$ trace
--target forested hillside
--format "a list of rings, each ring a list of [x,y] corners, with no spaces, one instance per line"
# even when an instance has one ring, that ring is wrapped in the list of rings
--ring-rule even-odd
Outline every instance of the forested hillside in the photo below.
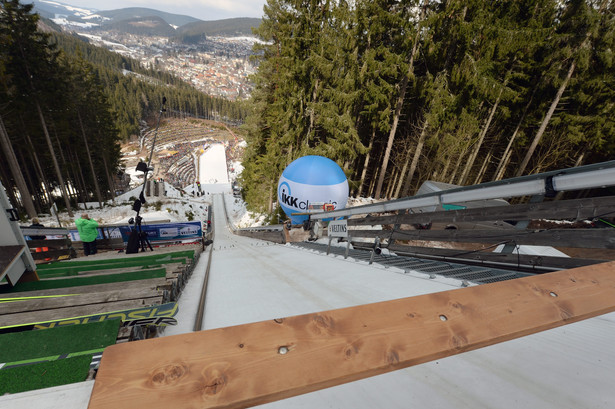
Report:
[[[103,84],[114,114],[115,124],[119,131],[122,140],[139,133],[139,120],[147,118],[158,111],[163,95],[167,97],[170,112],[176,111],[199,117],[210,118],[216,116],[235,122],[242,122],[247,114],[245,104],[209,96],[197,90],[182,80],[168,73],[142,67],[137,61],[102,48],[91,45],[79,37],[58,33],[53,33],[53,42],[67,54],[76,58],[81,58],[92,64],[97,75]]]
[[[197,21],[186,24],[178,28],[173,40],[188,43],[194,42],[195,39],[199,39],[205,36],[241,36],[252,35],[252,28],[260,26],[261,20],[254,18],[232,18],[223,20],[209,21]]]
[[[249,143],[243,176],[245,197],[254,209],[272,209],[278,177],[289,162],[306,154],[320,154],[337,161],[348,175],[353,195],[395,198],[411,194],[426,179],[465,185],[611,159],[615,149],[615,2],[607,0],[591,1],[520,0],[512,2],[460,1],[371,1],[341,2],[269,0],[257,34],[267,43],[256,45],[261,59],[252,101],[255,111],[248,121]]]
[[[2,159],[0,163],[0,175],[13,204],[21,204],[31,218],[54,202],[51,191],[60,190],[64,199],[63,204],[70,209],[70,194],[75,201],[78,195],[96,191],[97,200],[102,200],[102,192],[112,191],[112,176],[119,163],[119,140],[101,82],[94,72],[92,66],[83,60],[69,59],[62,55],[49,43],[49,35],[37,30],[38,16],[30,14],[31,5],[22,5],[14,1],[3,1],[0,13],[0,140],[2,147]]]
[[[141,68],[137,62],[90,45],[78,38],[55,33],[53,35],[39,30],[39,16],[31,13],[32,5],[21,5],[18,0],[4,1],[0,2],[0,156],[0,178],[13,204],[24,208],[31,218],[41,212],[47,212],[52,202],[70,210],[77,202],[106,200],[114,195],[113,179],[119,167],[119,141],[139,132],[139,122],[159,112],[163,94],[167,98],[168,113],[206,117],[216,116],[239,121],[244,115],[240,104],[206,96],[171,75]]]
[[[106,18],[111,19],[111,23],[125,20],[129,20],[140,17],[141,18],[155,16],[159,17],[169,24],[181,27],[186,24],[201,21],[198,19],[190,16],[168,13],[153,9],[137,7],[129,7],[120,9],[98,11],[96,14]],[[36,7],[40,7],[38,4]]]

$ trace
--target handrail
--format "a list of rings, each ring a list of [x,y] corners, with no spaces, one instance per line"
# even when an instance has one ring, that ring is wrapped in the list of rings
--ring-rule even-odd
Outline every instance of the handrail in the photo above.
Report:
[[[143,406],[153,409],[173,407],[228,408],[258,405],[354,381],[496,344],[615,311],[615,301],[612,296],[615,262],[541,275],[388,301],[234,326],[147,340],[147,344],[128,342],[106,348],[87,408],[96,409]]]
[[[345,217],[376,212],[386,212],[441,205],[483,200],[532,195],[551,195],[557,192],[595,188],[615,185],[615,160],[584,166],[513,178],[495,182],[489,182],[477,185],[463,187],[384,202],[312,214],[311,219],[322,219],[334,217]]]

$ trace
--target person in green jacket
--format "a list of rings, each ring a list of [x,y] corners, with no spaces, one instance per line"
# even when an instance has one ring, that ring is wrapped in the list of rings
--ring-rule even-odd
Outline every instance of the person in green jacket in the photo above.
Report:
[[[94,220],[89,218],[88,214],[84,212],[79,219],[75,220],[75,224],[83,244],[83,248],[85,256],[92,255],[97,253],[96,239],[98,235],[98,223]]]

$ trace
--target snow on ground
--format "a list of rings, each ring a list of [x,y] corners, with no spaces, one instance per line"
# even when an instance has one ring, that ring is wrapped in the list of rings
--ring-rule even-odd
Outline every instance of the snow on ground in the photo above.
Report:
[[[226,160],[225,148],[223,144],[216,143],[211,145],[201,156],[199,174],[199,180],[203,186],[203,184],[213,185],[224,184],[228,184],[229,182]]]
[[[50,19],[54,22],[59,25],[70,26],[75,26],[88,29],[91,28],[99,26],[101,24],[93,23],[83,23],[77,22],[73,20],[68,20],[67,18],[61,17],[58,17]],[[82,35],[84,34],[79,34]]]
[[[245,203],[242,199],[231,196],[227,196],[228,215],[235,228],[243,228],[255,226],[262,226],[266,217],[264,214],[260,214],[248,211]]]
[[[513,251],[512,254],[533,255],[537,255],[555,257],[570,257],[562,252],[552,247],[548,246],[522,245],[517,245]],[[492,251],[495,253],[501,253],[505,245],[499,245]]]
[[[143,182],[143,172],[139,171],[137,171],[135,167],[130,166],[126,166],[125,169],[125,173],[129,175],[130,177],[131,183],[130,181],[131,186],[134,185],[141,185]],[[126,161],[129,159],[127,158],[123,158],[122,161]]]
[[[230,165],[232,167],[228,170],[229,176],[229,178],[233,181],[237,180],[244,168],[241,162],[239,161],[232,161]]]
[[[207,220],[207,208],[211,199],[207,197],[196,197],[183,193],[166,183],[164,185],[167,192],[167,197],[146,197],[146,202],[141,209],[140,214],[144,223],[153,222],[183,222],[190,220]],[[139,197],[142,190],[142,185],[121,195],[117,196],[114,202],[108,201],[101,210],[97,202],[87,202],[87,210],[81,202],[79,208],[74,210],[74,217],[70,218],[66,212],[60,213],[60,220],[63,227],[74,227],[74,220],[80,217],[83,212],[103,225],[125,223],[137,214],[132,208],[135,199]],[[51,215],[42,215],[38,218],[45,227],[58,227],[57,218]]]

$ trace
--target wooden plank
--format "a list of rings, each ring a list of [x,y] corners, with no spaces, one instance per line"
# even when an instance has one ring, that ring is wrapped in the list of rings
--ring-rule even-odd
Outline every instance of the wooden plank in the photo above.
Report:
[[[593,266],[420,296],[280,319],[111,346],[105,350],[89,404],[89,409],[115,409],[119,407],[176,408],[241,408],[265,403],[384,373],[490,345],[610,312],[615,310],[615,261]]]
[[[237,235],[253,238],[267,241],[271,241],[280,244],[285,242],[284,230],[279,230],[277,231],[238,231]]]
[[[66,239],[50,239],[34,240],[30,240],[26,241],[27,245],[31,249],[39,247],[47,247],[51,249],[58,249],[69,248],[72,243],[70,239],[64,238]]]
[[[11,298],[55,295],[72,294],[89,294],[108,291],[119,291],[123,289],[134,289],[143,288],[156,289],[162,287],[166,287],[167,281],[165,277],[150,279],[116,283],[101,284],[85,286],[69,287],[54,289],[18,292],[2,295],[1,298]]]
[[[427,213],[419,213],[399,215],[367,216],[363,218],[349,219],[349,226],[389,224],[424,224],[436,222],[453,223],[464,222],[499,221],[503,220],[518,221],[536,219],[573,219],[577,220],[590,219],[603,214],[610,213],[615,205],[615,196],[605,197],[557,201],[528,204],[522,204],[507,206],[501,206],[459,210],[442,211]]]
[[[49,298],[34,298],[18,301],[3,303],[0,309],[0,322],[2,319],[2,315],[23,312],[31,312],[50,309],[83,306],[87,305],[128,300],[135,300],[160,296],[162,295],[162,291],[155,288],[147,287],[132,289],[124,289],[88,294],[80,294],[63,297]]]
[[[178,271],[184,264],[180,263],[168,264],[157,264],[153,263],[147,266],[136,266],[121,268],[116,268],[92,270],[87,270],[79,271],[75,274],[65,276],[47,277],[44,271],[41,275],[41,279],[47,279],[51,280],[78,277],[86,277],[103,276],[113,274],[123,274],[132,273],[144,270],[145,267],[148,269],[159,268],[166,268],[166,278],[173,278]]]
[[[136,300],[128,300],[73,307],[69,307],[31,312],[19,313],[0,315],[0,327],[47,321],[81,316],[137,308],[147,305],[161,304],[163,298],[159,296]]]
[[[24,245],[7,245],[5,246],[0,246],[0,279],[4,276],[5,271],[14,261],[21,253],[24,249]]]
[[[34,260],[41,260],[50,259],[54,260],[62,256],[70,256],[72,251],[71,249],[68,248],[64,249],[50,249],[47,251],[36,252],[31,249],[31,254]]]
[[[20,226],[21,231],[24,236],[39,235],[61,235],[65,236],[69,234],[69,230],[64,228],[42,227],[28,227]]]
[[[401,230],[397,231],[387,230],[350,230],[353,238],[359,237],[372,238],[379,237],[383,239],[439,241],[447,241],[477,243],[494,243],[513,242],[517,244],[538,245],[561,247],[594,248],[615,249],[615,235],[611,229],[551,229],[538,231],[528,230]]]

